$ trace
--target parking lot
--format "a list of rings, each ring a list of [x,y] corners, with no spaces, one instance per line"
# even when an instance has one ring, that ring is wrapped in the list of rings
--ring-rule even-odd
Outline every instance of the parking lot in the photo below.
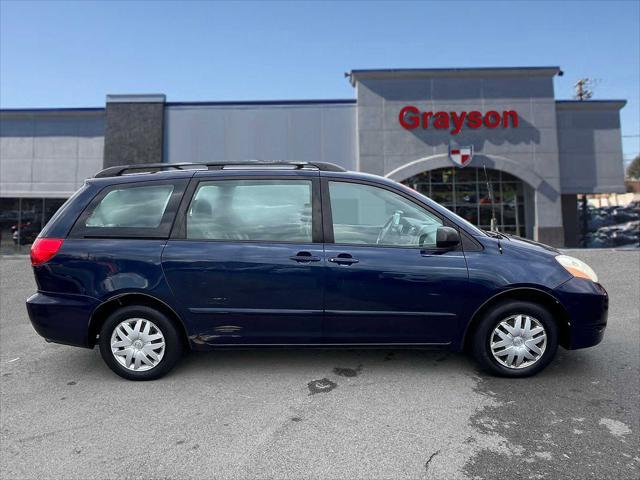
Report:
[[[150,383],[132,383],[115,376],[102,362],[99,352],[45,343],[30,326],[23,302],[35,289],[27,256],[0,257],[1,478],[427,478],[634,479],[640,477],[640,251],[589,250],[571,252],[594,267],[611,298],[609,326],[603,343],[595,348],[571,352],[560,349],[554,363],[539,376],[519,381],[493,378],[479,372],[471,359],[463,355],[432,351],[364,350],[225,351],[189,355],[166,378]]]

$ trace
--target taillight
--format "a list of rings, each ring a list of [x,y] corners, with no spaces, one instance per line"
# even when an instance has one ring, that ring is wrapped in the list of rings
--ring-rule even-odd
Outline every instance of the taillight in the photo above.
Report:
[[[63,239],[45,238],[36,238],[35,242],[32,245],[30,252],[31,262],[33,266],[40,265],[48,261],[56,255],[63,243]]]

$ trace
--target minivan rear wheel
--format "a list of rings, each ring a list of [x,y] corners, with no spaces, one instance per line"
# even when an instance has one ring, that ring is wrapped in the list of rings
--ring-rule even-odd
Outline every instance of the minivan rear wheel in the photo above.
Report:
[[[161,377],[171,370],[180,358],[182,351],[182,344],[177,330],[174,325],[164,314],[147,306],[128,306],[117,310],[106,319],[100,332],[99,346],[102,357],[106,364],[117,374],[124,378],[131,380],[153,380]]]
[[[522,301],[510,301],[498,305],[487,312],[479,322],[472,343],[474,356],[483,368],[492,374],[505,377],[524,377],[533,375],[544,369],[552,360],[556,353],[558,342],[558,328],[550,312],[539,304]]]

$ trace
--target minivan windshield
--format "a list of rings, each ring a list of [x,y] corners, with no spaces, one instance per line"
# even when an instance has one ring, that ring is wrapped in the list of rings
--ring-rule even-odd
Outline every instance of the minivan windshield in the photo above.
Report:
[[[452,211],[434,201],[425,195],[403,184],[400,184],[402,188],[404,188],[410,191],[414,194],[416,194],[425,199],[428,200],[427,203],[431,203],[430,202],[447,211],[447,216],[455,222],[462,225],[466,228],[472,233],[478,235],[487,236],[487,233],[470,222]]]
[[[472,233],[487,236],[486,232],[471,223],[467,220],[453,212],[445,207],[441,207],[446,209],[448,217],[453,217],[454,221],[459,224],[462,224],[472,232]]]

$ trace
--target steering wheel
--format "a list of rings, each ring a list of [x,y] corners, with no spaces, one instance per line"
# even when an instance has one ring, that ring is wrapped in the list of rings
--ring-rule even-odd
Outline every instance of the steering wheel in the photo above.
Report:
[[[382,243],[387,234],[391,231],[394,226],[399,226],[400,222],[403,212],[397,209],[393,214],[385,223],[379,233],[376,240],[376,244],[379,245]]]

